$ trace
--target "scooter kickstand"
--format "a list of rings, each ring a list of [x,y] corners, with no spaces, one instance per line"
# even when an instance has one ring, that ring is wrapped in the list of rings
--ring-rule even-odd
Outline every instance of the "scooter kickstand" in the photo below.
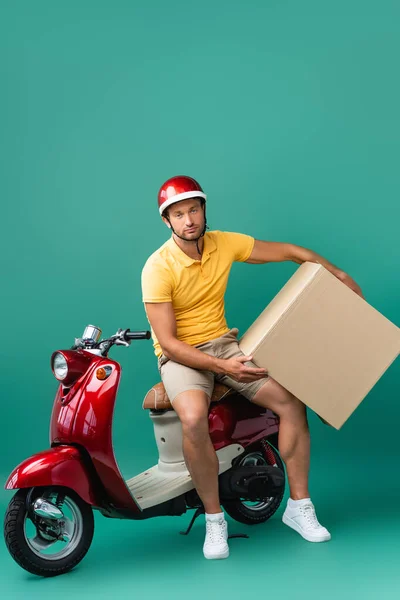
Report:
[[[183,535],[188,535],[190,532],[196,519],[202,514],[206,513],[205,512],[203,507],[199,507],[195,512],[191,521],[186,531],[180,531],[180,534]]]
[[[188,527],[186,531],[180,531],[181,536],[182,535],[188,535],[190,532],[193,526],[195,521],[200,515],[205,513],[205,512],[203,507],[199,507],[195,512]],[[232,534],[228,536],[228,539],[239,538],[244,538],[248,539],[250,537],[246,534]]]

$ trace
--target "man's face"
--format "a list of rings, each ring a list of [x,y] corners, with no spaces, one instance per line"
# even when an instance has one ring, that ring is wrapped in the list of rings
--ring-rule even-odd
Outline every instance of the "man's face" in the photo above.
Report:
[[[198,238],[204,227],[204,211],[199,198],[193,198],[175,203],[169,208],[169,218],[174,231],[183,238],[189,241]],[[168,220],[163,217],[164,222],[169,225]]]

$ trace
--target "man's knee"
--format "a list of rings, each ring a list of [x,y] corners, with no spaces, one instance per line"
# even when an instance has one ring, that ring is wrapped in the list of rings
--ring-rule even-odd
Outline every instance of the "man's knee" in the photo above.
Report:
[[[257,400],[264,404],[280,417],[287,415],[304,414],[305,410],[305,404],[302,402],[288,390],[282,386],[276,381],[270,378],[260,389],[255,396],[253,400],[257,403]]]
[[[200,435],[204,435],[208,430],[208,421],[207,416],[193,412],[190,412],[181,417],[182,428],[184,433],[185,434],[191,437],[197,437]]]
[[[205,393],[198,390],[189,390],[178,395],[174,401],[173,406],[181,421],[184,434],[194,437],[201,435],[208,431],[208,413],[209,401],[208,397]]]

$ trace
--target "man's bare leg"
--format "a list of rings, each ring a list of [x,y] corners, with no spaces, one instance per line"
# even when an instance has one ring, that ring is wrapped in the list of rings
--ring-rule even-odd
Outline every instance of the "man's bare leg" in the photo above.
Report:
[[[183,434],[183,451],[186,464],[192,478],[195,487],[203,503],[206,513],[211,514],[222,512],[220,504],[218,486],[218,476],[219,466],[218,459],[211,441],[209,434],[208,414],[209,402],[208,396],[200,390],[190,390],[181,393],[173,400],[173,406],[181,421]]]
[[[280,417],[279,442],[279,452],[286,466],[291,499],[296,500],[309,497],[308,480],[310,461],[310,438],[305,405],[287,390],[274,380],[270,378],[255,395],[253,402],[264,407],[269,408]]]
[[[260,389],[253,399],[254,403],[269,408],[280,417],[280,427],[278,440],[280,453],[285,463],[286,467],[290,490],[290,497],[282,517],[282,521],[297,532],[305,539],[311,542],[322,542],[330,540],[331,536],[328,530],[320,524],[316,516],[314,505],[311,501],[308,486],[308,481],[310,461],[310,436],[307,419],[306,406],[298,399],[274,380],[270,378]]]
[[[198,389],[180,393],[173,401],[173,405],[182,423],[183,437],[183,451],[186,463],[196,489],[203,503],[206,515],[206,535],[203,547],[203,553],[206,559],[223,559],[229,557],[228,534],[227,523],[220,505],[218,486],[218,476],[219,466],[217,457],[209,435],[208,415],[209,399],[205,393]]]

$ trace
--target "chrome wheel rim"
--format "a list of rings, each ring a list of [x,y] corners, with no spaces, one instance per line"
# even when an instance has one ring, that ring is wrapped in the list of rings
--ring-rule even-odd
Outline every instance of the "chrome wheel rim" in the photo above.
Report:
[[[26,542],[31,551],[37,556],[45,560],[54,561],[65,558],[72,554],[78,545],[83,535],[83,518],[79,508],[72,498],[66,495],[62,503],[59,507],[63,514],[62,523],[62,527],[57,521],[46,519],[39,519],[53,530],[59,527],[62,539],[55,539],[39,529],[26,513],[23,528]],[[51,500],[48,496],[46,499]]]

